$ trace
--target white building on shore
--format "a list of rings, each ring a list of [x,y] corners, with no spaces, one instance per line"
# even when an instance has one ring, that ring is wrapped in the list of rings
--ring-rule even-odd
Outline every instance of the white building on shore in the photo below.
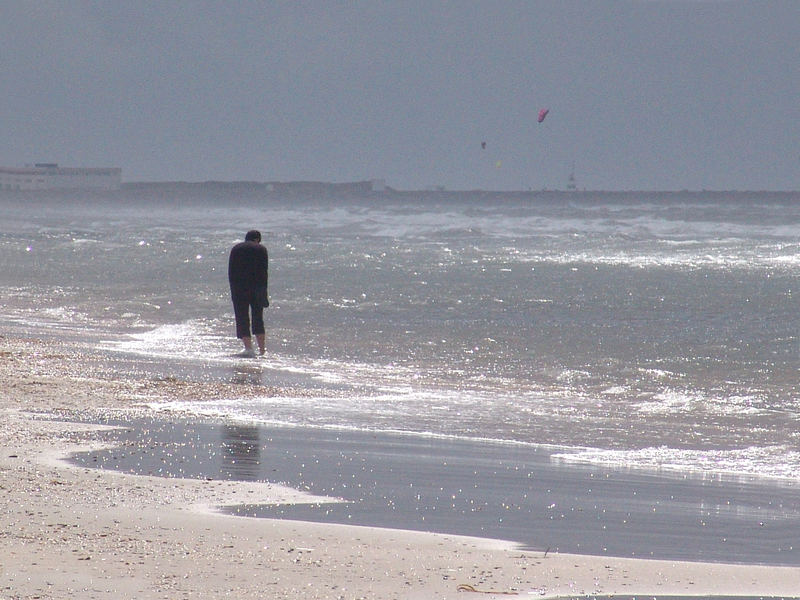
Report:
[[[0,190],[99,190],[118,190],[121,186],[121,168],[68,168],[60,167],[55,163],[39,163],[23,168],[0,167]]]

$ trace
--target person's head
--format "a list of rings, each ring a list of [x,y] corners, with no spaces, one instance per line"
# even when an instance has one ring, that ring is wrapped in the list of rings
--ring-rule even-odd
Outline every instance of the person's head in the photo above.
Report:
[[[253,241],[259,243],[261,242],[261,233],[256,230],[251,230],[246,233],[245,241]]]

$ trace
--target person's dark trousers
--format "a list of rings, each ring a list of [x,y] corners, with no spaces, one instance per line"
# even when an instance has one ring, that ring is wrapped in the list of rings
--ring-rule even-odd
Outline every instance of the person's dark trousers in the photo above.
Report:
[[[263,308],[255,302],[254,294],[248,291],[232,292],[232,298],[236,323],[236,335],[239,339],[265,333],[265,327],[263,319]],[[251,313],[252,315],[252,335],[251,332]]]

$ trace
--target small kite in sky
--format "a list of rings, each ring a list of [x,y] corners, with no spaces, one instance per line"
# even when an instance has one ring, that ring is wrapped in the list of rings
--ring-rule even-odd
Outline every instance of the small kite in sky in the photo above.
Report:
[[[483,141],[481,143],[481,148],[484,149],[486,148],[486,143],[487,142]]]
[[[538,114],[538,121],[539,123],[543,122],[549,112],[549,108],[541,108]]]

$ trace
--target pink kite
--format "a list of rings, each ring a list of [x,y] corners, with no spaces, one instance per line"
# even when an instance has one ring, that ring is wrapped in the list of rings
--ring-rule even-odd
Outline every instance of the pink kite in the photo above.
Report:
[[[544,108],[540,110],[538,114],[538,121],[539,123],[543,122],[545,118],[549,112],[549,108]]]

